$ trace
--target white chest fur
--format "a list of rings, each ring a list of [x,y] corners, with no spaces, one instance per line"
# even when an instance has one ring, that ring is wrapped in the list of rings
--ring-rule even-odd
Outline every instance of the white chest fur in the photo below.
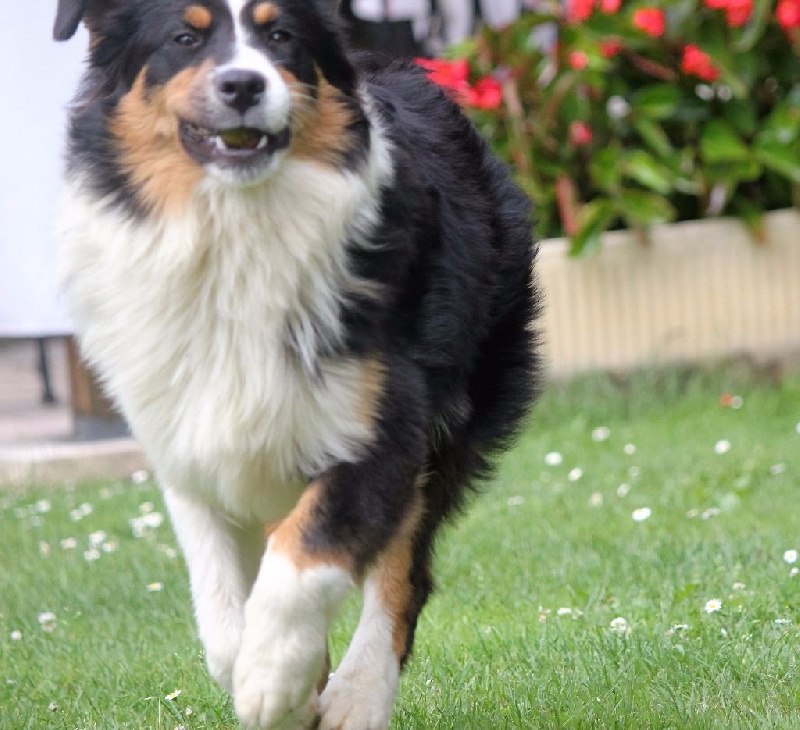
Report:
[[[390,172],[386,151],[375,148],[366,175],[338,174],[312,164],[286,161],[278,176],[259,188],[234,190],[208,185],[197,193],[187,213],[173,219],[145,222],[128,219],[85,191],[78,179],[67,186],[62,207],[62,269],[67,292],[87,357],[97,367],[154,464],[162,483],[205,499],[239,519],[276,519],[290,510],[307,476],[335,460],[351,460],[369,439],[369,429],[356,417],[362,392],[362,365],[356,361],[325,362],[315,375],[308,366],[320,342],[339,338],[341,296],[360,285],[348,271],[343,241],[371,227],[378,187]],[[300,356],[286,349],[286,330],[291,324]]]

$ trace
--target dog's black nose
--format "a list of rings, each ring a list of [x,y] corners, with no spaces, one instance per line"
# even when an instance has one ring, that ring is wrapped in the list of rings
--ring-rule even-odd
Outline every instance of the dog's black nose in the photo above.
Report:
[[[220,74],[216,80],[216,89],[221,100],[227,105],[243,114],[249,109],[260,102],[266,89],[266,79],[260,74],[253,71],[241,69],[228,69]]]

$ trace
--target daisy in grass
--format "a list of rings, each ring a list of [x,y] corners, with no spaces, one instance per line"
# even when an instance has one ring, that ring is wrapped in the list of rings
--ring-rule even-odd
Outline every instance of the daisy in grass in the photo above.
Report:
[[[785,563],[791,564],[796,563],[798,558],[798,551],[794,549],[790,549],[785,551],[783,555],[783,559]]]
[[[722,607],[722,602],[719,598],[714,598],[707,601],[704,607],[705,613],[709,614],[720,611]]]
[[[181,695],[182,691],[183,690],[177,689],[176,690],[169,694],[167,694],[164,699],[170,702],[175,700],[176,699]]]
[[[622,617],[616,617],[610,622],[609,631],[616,634],[625,635],[630,634],[631,628],[627,620]]]
[[[651,517],[651,512],[650,508],[646,507],[642,507],[637,509],[632,512],[632,519],[636,522],[643,522]]]

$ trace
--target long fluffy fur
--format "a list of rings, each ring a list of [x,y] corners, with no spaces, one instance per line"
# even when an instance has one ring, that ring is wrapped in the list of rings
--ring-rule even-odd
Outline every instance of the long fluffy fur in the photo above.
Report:
[[[454,102],[413,64],[347,56],[330,9],[311,0],[277,0],[273,3],[61,0],[56,32],[63,39],[83,17],[93,36],[91,62],[71,115],[67,182],[61,216],[64,279],[86,357],[101,375],[154,464],[188,563],[198,624],[212,674],[233,693],[238,715],[252,728],[306,727],[318,714],[322,728],[364,729],[387,726],[400,669],[412,646],[416,621],[432,587],[430,563],[436,529],[459,507],[469,486],[490,473],[491,457],[509,444],[538,389],[535,321],[538,311],[529,203]],[[201,164],[181,147],[182,115],[230,114],[214,95],[214,74],[255,55],[271,82],[267,93],[286,93],[288,115],[278,103],[265,113],[275,151],[249,176]],[[340,674],[316,701],[327,624],[350,585],[366,581],[365,613]],[[191,55],[170,44],[165,30],[199,20],[202,43]],[[258,538],[265,522],[270,524],[266,553]],[[281,638],[305,636],[307,651]]]

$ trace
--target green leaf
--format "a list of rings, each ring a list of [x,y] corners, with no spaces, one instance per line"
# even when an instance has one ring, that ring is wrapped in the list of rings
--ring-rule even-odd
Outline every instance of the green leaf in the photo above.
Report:
[[[661,164],[645,150],[636,150],[629,153],[623,161],[623,171],[626,176],[635,180],[642,185],[663,195],[670,193],[674,186],[673,181],[674,175],[666,166]]]
[[[619,184],[620,176],[620,150],[618,145],[611,145],[597,151],[592,157],[589,166],[589,170],[593,181],[599,188],[607,191]]]
[[[633,126],[648,146],[662,157],[669,157],[674,153],[674,149],[671,144],[669,138],[663,129],[661,125],[647,118],[641,118],[633,120]]]
[[[761,122],[758,120],[756,106],[749,100],[732,99],[724,105],[723,110],[724,117],[735,129],[740,134],[746,136],[752,136],[757,132]]]
[[[772,139],[760,137],[755,141],[753,149],[756,159],[769,169],[787,178],[795,183],[800,183],[800,161],[789,147]]]
[[[653,119],[662,119],[672,116],[680,104],[682,95],[680,90],[675,84],[654,84],[640,88],[631,97],[632,108],[637,113]]]
[[[669,201],[660,195],[643,191],[627,189],[621,191],[615,200],[616,204],[616,211],[625,218],[638,225],[650,225],[672,221],[675,217],[675,210]]]
[[[784,145],[789,145],[797,139],[800,132],[800,108],[790,101],[784,100],[775,106],[772,112],[764,123],[764,127],[760,137],[764,137]]]
[[[772,8],[773,4],[772,0],[755,0],[753,12],[750,20],[743,29],[738,39],[734,41],[733,47],[736,52],[742,54],[750,52],[761,38],[772,14]]]
[[[747,160],[751,158],[750,152],[735,130],[728,122],[718,119],[709,121],[704,127],[700,141],[701,155],[707,163],[730,162]]]
[[[761,206],[757,205],[746,199],[736,199],[732,205],[732,211],[745,225],[755,240],[759,243],[766,243],[766,230],[764,224],[763,210]]]
[[[601,240],[601,234],[607,229],[614,217],[615,211],[614,201],[603,198],[594,200],[584,205],[581,212],[578,231],[571,239],[569,255],[574,257],[588,254],[599,247]]]

